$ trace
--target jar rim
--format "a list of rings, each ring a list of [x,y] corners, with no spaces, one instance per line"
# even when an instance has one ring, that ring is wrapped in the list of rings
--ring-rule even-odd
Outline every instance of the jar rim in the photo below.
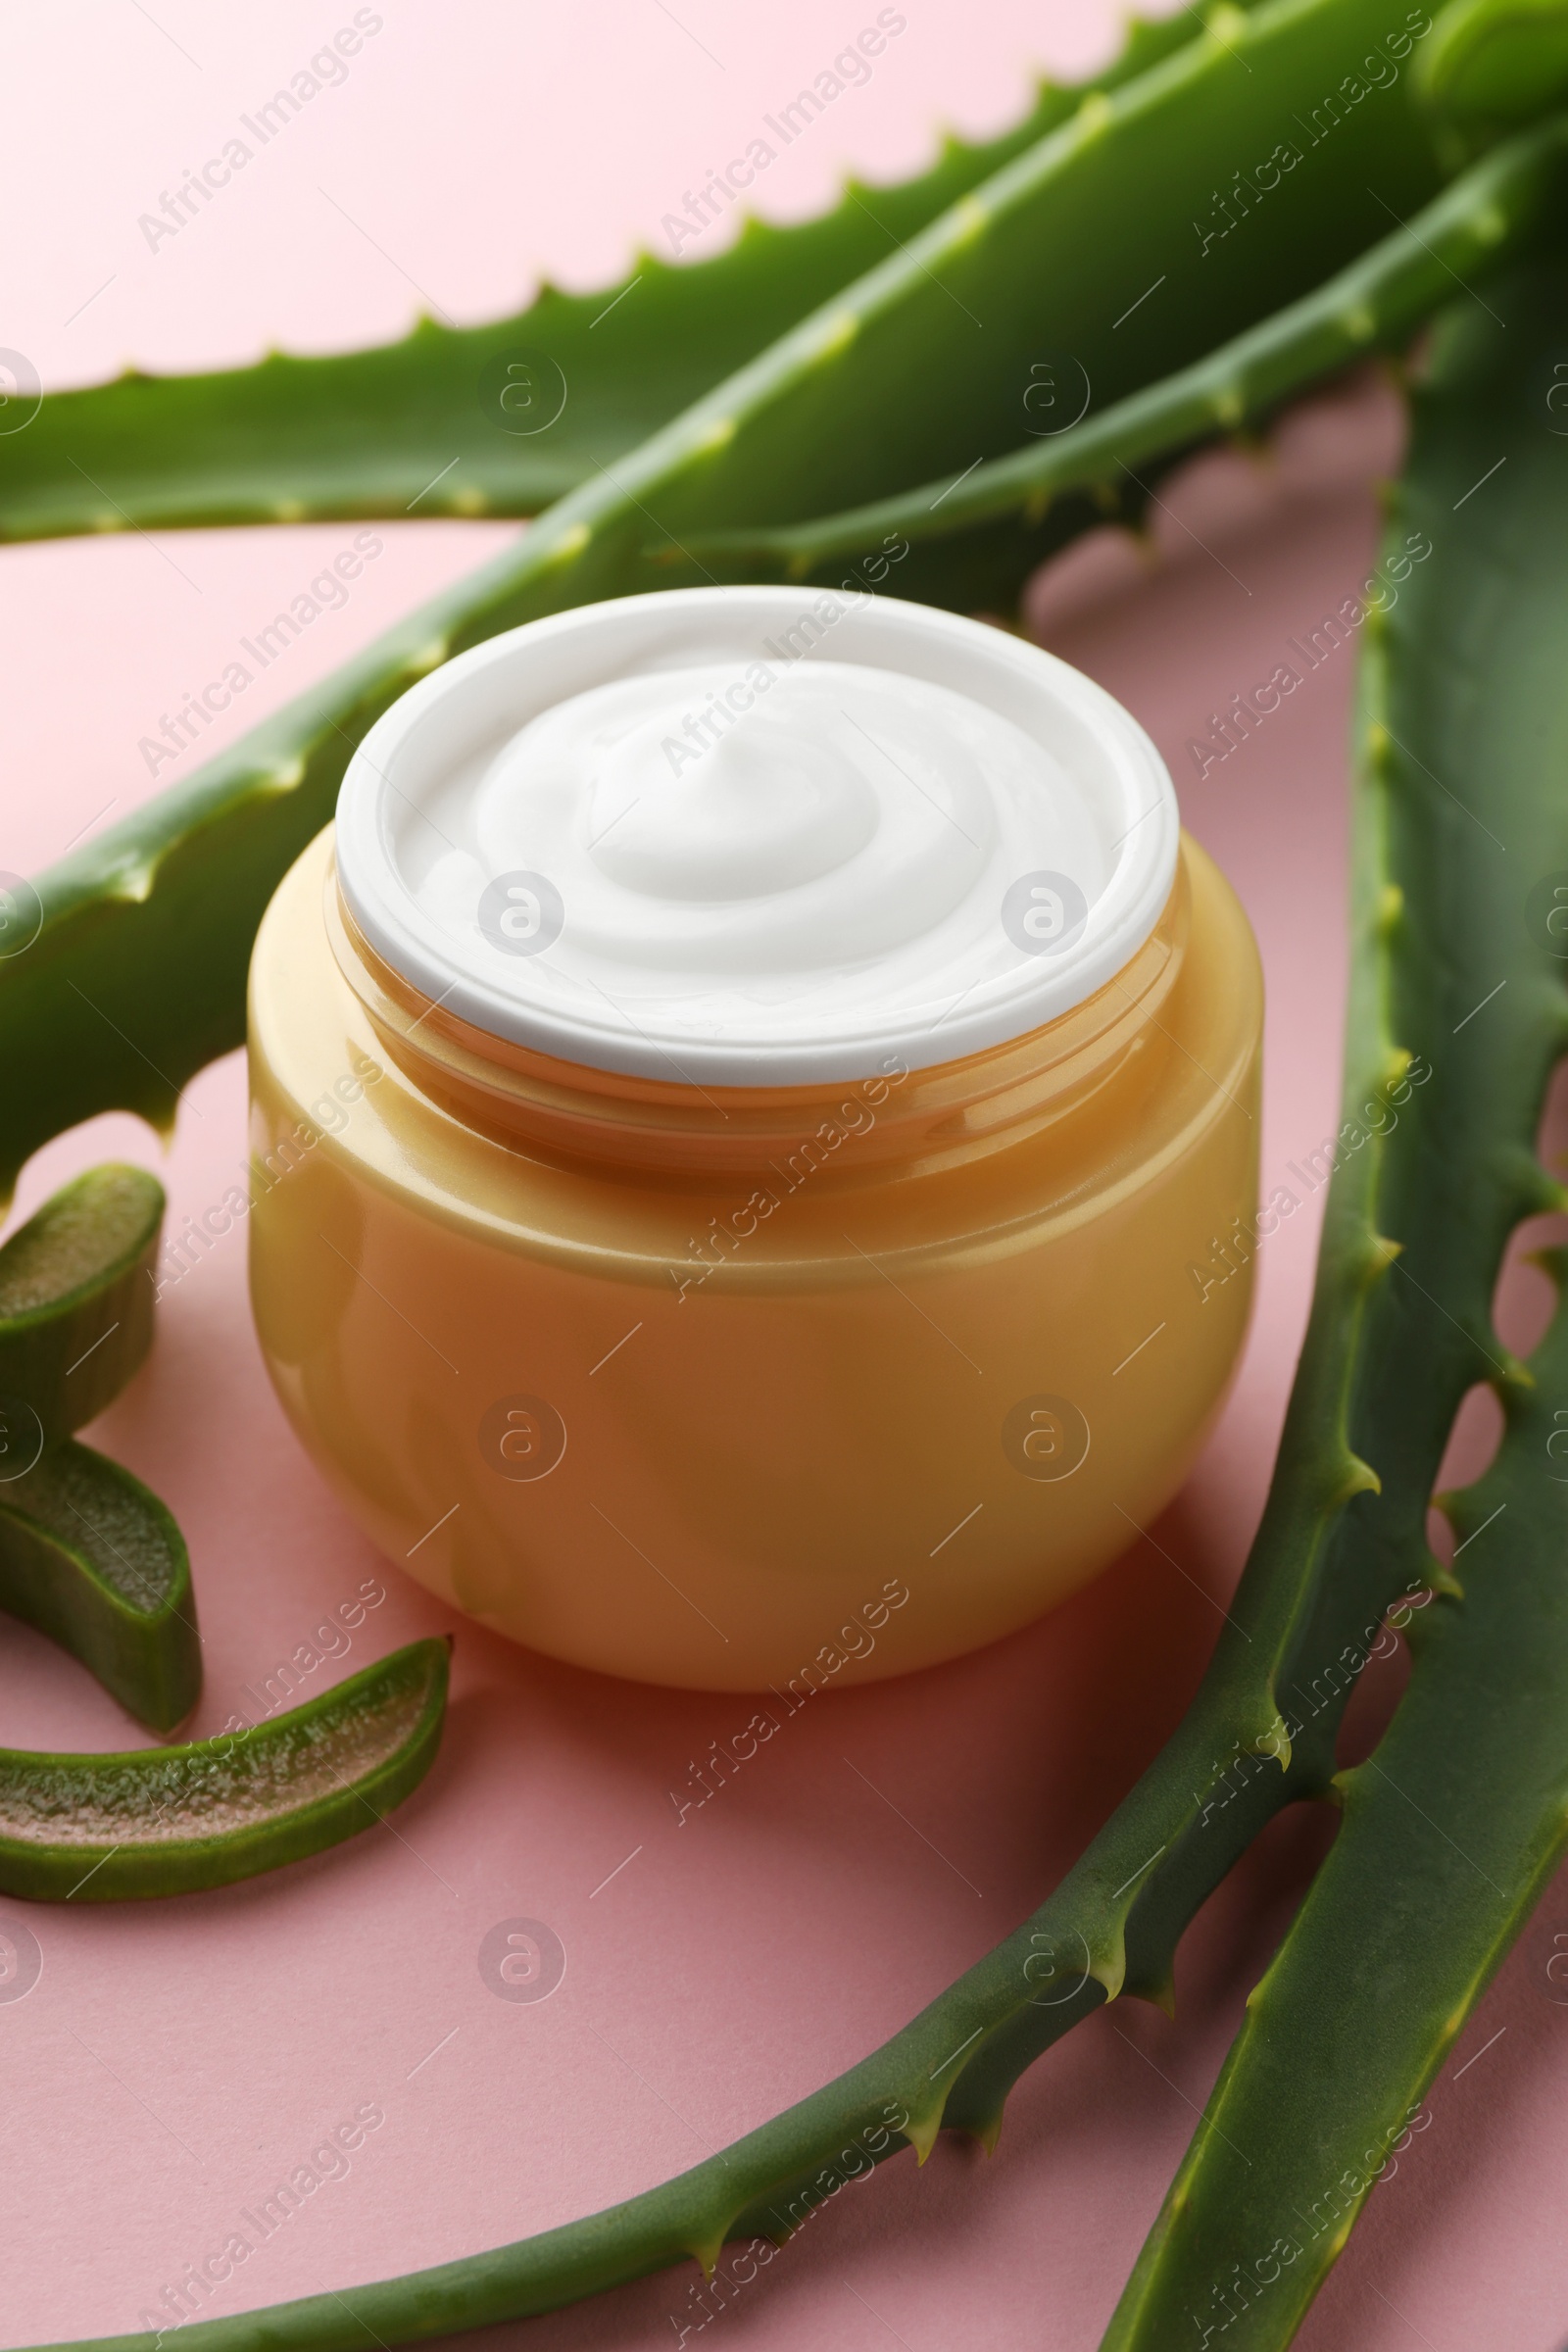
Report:
[[[412,687],[379,718],[353,755],[339,794],[336,835],[339,883],[351,917],[376,956],[422,997],[446,1006],[470,1028],[560,1060],[618,1073],[724,1086],[797,1086],[873,1078],[891,1055],[912,1070],[963,1057],[1037,1030],[1094,995],[1132,960],[1158,921],[1175,880],[1180,822],[1173,784],[1159,753],[1138,722],[1100,685],[1045,650],[985,622],[878,595],[742,586],[662,591],[576,608],[523,624],[464,653]],[[507,989],[477,929],[470,944],[420,906],[410,872],[411,839],[432,821],[426,804],[457,765],[486,756],[535,714],[574,694],[690,648],[690,631],[721,621],[763,647],[830,605],[808,649],[811,662],[855,662],[953,686],[1020,726],[1074,775],[1107,871],[1075,935],[1049,952],[1021,952],[1016,965],[916,1022],[905,1006],[815,1040],[702,1034],[587,1003],[569,1017]]]

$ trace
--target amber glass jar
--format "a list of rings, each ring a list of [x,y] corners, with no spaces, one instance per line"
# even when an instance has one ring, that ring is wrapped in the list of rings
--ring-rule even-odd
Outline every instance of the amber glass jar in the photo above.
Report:
[[[819,1688],[855,1656],[857,1676],[898,1673],[980,1645],[1037,1616],[1114,1557],[1176,1491],[1221,1403],[1244,1332],[1250,1281],[1195,1286],[1188,1267],[1255,1203],[1260,980],[1250,927],[1223,876],[1176,825],[1164,778],[1165,866],[1148,850],[1138,885],[1153,909],[1052,1018],[945,1058],[941,1036],[880,1052],[848,1076],[672,1077],[575,1059],[472,1017],[488,1001],[459,980],[442,994],[427,932],[410,950],[369,890],[343,887],[328,831],[295,863],[264,919],[251,971],[252,1296],[269,1371],[301,1439],[361,1524],[395,1562],[484,1623],[557,1657],[633,1679],[712,1689]],[[464,689],[463,661],[417,687],[366,743],[381,780],[350,774],[339,829],[364,824],[368,796],[403,788],[402,755]],[[491,733],[507,660],[524,676],[545,623],[463,659],[484,672]],[[997,657],[1050,665],[1045,690],[1117,708],[1034,648]],[[938,632],[994,631],[922,613]]]

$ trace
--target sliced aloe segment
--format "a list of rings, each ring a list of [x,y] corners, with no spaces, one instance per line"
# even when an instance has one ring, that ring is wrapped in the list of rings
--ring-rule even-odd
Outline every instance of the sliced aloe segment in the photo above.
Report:
[[[444,1720],[450,1644],[442,1638],[410,1644],[292,1711],[249,1731],[172,1746],[94,1756],[0,1750],[0,1893],[41,1900],[112,1901],[182,1893],[232,1883],[306,1857],[374,1825],[416,1787],[434,1759]]]
[[[0,1483],[0,1607],[36,1627],[75,1656],[138,1720],[167,1733],[191,1711],[201,1689],[200,1642],[187,1549],[177,1524],[161,1500],[122,1466],[82,1445],[70,1440],[44,1452],[30,1469]]]
[[[103,1411],[139,1366],[151,1346],[155,1288],[151,1277],[165,1205],[162,1184],[138,1166],[110,1162],[91,1169],[58,1191],[0,1249],[0,1401],[22,1403],[36,1416],[45,1443],[68,1436]],[[0,1471],[26,1457],[26,1414],[13,1414]]]

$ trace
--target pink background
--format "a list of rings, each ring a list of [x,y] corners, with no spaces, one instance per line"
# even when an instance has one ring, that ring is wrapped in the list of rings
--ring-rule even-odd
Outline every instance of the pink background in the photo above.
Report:
[[[36,1989],[0,2012],[0,2138],[8,2206],[7,2342],[121,2331],[361,2101],[380,2101],[386,2125],[218,2294],[214,2314],[433,2263],[567,2220],[677,2172],[860,2057],[1028,1912],[1154,1750],[1193,1690],[1260,1504],[1307,1298],[1315,1231],[1298,1215],[1262,1251],[1255,1331],[1232,1407],[1183,1498],[1091,1593],[1014,1641],[923,1678],[829,1695],[679,1828],[667,1791],[746,1715],[734,1700],[639,1690],[549,1665],[460,1622],[450,1730],[430,1780],[388,1828],[250,1886],[147,1906],[23,1910],[45,1953]],[[427,297],[460,322],[501,314],[546,274],[576,288],[612,281],[683,193],[876,13],[816,0],[762,13],[717,0],[600,0],[590,9],[393,6],[352,69],[184,233],[150,254],[135,220],[352,15],[287,4],[220,16],[187,0],[100,0],[12,24],[10,173],[30,194],[27,250],[12,259],[4,332],[56,384],[391,337]],[[1252,744],[1198,783],[1185,742],[1365,574],[1376,526],[1370,484],[1397,449],[1393,402],[1367,384],[1292,418],[1268,463],[1205,460],[1170,494],[1152,561],[1112,545],[1080,550],[1035,599],[1046,638],[1125,699],[1168,755],[1190,823],[1233,875],[1259,929],[1270,990],[1264,1182],[1333,1126],[1343,988],[1344,757],[1349,656],[1322,667]],[[1015,2091],[997,2158],[945,2139],[922,2176],[907,2155],[825,2211],[714,2326],[735,2346],[1086,2348],[1096,2343],[1256,1979],[1326,1834],[1314,1818],[1281,1821],[1210,1904],[1181,1952],[1178,2022],[1130,2003],[1091,2019]],[[1544,1973],[1568,1901],[1558,1886],[1462,2037],[1421,2135],[1372,2204],[1301,2338],[1304,2346],[1548,2352],[1568,2328],[1567,2019]],[[369,1575],[389,1593],[321,1683],[450,1620],[352,1529],[292,1442],[260,1369],[235,1235],[167,1297],[151,1363],[91,1436],[156,1486],[189,1536],[206,1634],[205,1732]],[[78,542],[0,558],[8,665],[0,865],[30,871],[150,791],[136,740],[346,541],[335,527]],[[945,128],[990,133],[1017,118],[1038,70],[1082,71],[1112,43],[1106,6],[906,0],[908,29],[759,187],[774,218],[821,209],[848,168],[885,179],[922,166]],[[508,527],[421,522],[390,527],[383,560],[245,699],[251,722],[510,536]],[[195,1082],[172,1151],[124,1116],[64,1137],[25,1171],[21,1213],[75,1167],[116,1152],[160,1169],[176,1218],[220,1197],[243,1151],[244,1068],[234,1056]],[[0,1638],[5,1738],[17,1746],[117,1747],[133,1738],[116,1705],[45,1641],[7,1621]],[[687,2270],[503,2335],[543,2348],[668,2342],[694,2312]],[[494,1999],[474,1965],[486,1930],[519,1913],[549,1922],[568,1954],[562,1988],[538,2006]]]

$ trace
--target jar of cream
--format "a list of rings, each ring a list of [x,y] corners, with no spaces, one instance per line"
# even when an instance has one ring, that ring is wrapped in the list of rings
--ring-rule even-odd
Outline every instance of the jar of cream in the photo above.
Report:
[[[1004,630],[882,597],[718,587],[635,597],[543,618],[466,653],[408,691],[367,736],[345,775],[336,819],[286,875],[260,928],[251,973],[252,1300],[270,1374],[302,1441],[361,1524],[393,1560],[480,1621],[560,1659],[651,1683],[806,1694],[841,1674],[887,1676],[972,1649],[1041,1614],[1124,1549],[1178,1487],[1221,1402],[1246,1325],[1250,1266],[1224,1239],[1255,1211],[1260,977],[1249,924],[1215,865],[1180,832],[1171,780],[1143,730],[1090,679]]]

